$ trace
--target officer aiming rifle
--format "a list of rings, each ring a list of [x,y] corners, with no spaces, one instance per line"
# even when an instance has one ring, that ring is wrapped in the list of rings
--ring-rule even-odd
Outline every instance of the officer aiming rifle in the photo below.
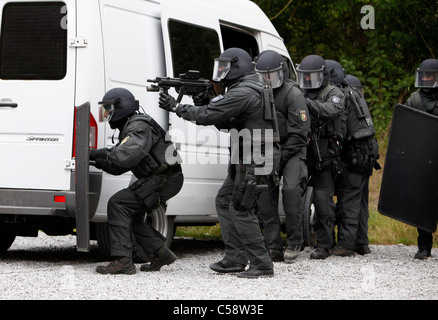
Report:
[[[152,85],[147,87],[147,92],[158,92],[161,90],[167,93],[168,89],[172,87],[178,92],[178,97],[176,101],[179,103],[184,95],[193,96],[198,96],[203,94],[207,94],[211,98],[215,96],[215,93],[212,85],[209,80],[201,78],[198,70],[190,70],[185,73],[180,74],[179,78],[163,77],[157,77],[153,80],[149,79],[148,82],[156,83],[158,85]]]

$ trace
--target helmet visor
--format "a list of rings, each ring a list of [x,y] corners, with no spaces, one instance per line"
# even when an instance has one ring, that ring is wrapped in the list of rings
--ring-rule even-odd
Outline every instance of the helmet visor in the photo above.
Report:
[[[297,67],[297,74],[298,78],[297,81],[299,85],[302,89],[315,89],[320,88],[323,82],[324,78],[324,68],[317,70],[301,70]]]
[[[214,64],[212,80],[216,82],[219,82],[224,79],[229,72],[231,68],[231,59],[227,58],[217,58],[214,60]]]
[[[105,122],[110,121],[114,113],[115,108],[115,104],[119,103],[120,99],[118,98],[114,100],[107,100],[98,102],[99,106],[99,122]]]
[[[434,88],[438,87],[438,72],[437,70],[433,70],[417,69],[416,71],[415,86],[419,88]]]
[[[256,69],[256,71],[259,75],[261,81],[265,86],[268,85],[272,87],[274,89],[280,87],[283,83],[284,75],[282,66],[272,70],[260,70]]]

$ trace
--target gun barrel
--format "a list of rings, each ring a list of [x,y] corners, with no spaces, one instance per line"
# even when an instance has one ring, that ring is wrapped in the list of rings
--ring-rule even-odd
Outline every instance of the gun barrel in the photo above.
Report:
[[[158,86],[147,86],[146,89],[148,92],[159,92],[159,90],[160,90]]]

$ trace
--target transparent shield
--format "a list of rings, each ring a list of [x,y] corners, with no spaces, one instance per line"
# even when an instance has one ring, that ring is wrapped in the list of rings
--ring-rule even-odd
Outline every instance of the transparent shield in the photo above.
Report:
[[[230,71],[231,66],[231,62],[228,58],[227,60],[217,58],[214,62],[214,66],[213,71],[212,80],[218,82],[225,78],[229,71]]]
[[[309,71],[303,71],[297,70],[298,79],[297,79],[299,86],[303,89],[315,89],[320,88],[323,82],[324,77],[323,70]]]
[[[105,122],[110,121],[111,118],[114,112],[114,104],[112,103],[105,103],[103,100],[100,104],[99,102],[99,122]]]
[[[438,87],[438,71],[436,70],[423,70],[417,69],[416,71],[415,86],[419,88],[434,88]]]
[[[259,75],[261,82],[265,85],[269,85],[274,89],[279,87],[283,84],[284,74],[282,69],[282,65],[278,68],[273,70],[263,71],[265,70],[257,70],[256,68],[256,71]]]

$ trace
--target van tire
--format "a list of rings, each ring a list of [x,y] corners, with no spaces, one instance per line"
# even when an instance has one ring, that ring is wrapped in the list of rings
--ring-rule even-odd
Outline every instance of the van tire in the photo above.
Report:
[[[167,247],[170,247],[174,234],[175,230],[174,221],[176,216],[170,216],[166,215],[166,205],[161,205],[156,209],[154,209],[151,213],[147,214],[146,221],[151,226],[163,235],[166,239],[166,243]]]
[[[105,260],[109,260],[111,256],[110,251],[110,246],[108,228],[108,223],[104,222],[105,223],[95,223],[95,228],[96,238],[98,245],[99,250],[103,259]]]
[[[303,219],[303,234],[304,246],[313,247],[316,245],[316,231],[314,228],[316,218],[314,205],[313,202],[313,187],[307,186],[306,190],[304,194]]]
[[[166,216],[166,207],[162,205],[150,213],[148,213],[146,219],[147,223],[163,235],[166,239],[166,246],[170,247],[174,235],[175,229],[174,222],[175,216]],[[100,251],[103,259],[107,260],[111,258],[110,249],[110,245],[108,229],[108,223],[95,223],[96,238],[98,245]]]
[[[14,233],[6,223],[0,223],[0,253],[3,253],[7,251],[13,243],[16,237],[15,233]]]

